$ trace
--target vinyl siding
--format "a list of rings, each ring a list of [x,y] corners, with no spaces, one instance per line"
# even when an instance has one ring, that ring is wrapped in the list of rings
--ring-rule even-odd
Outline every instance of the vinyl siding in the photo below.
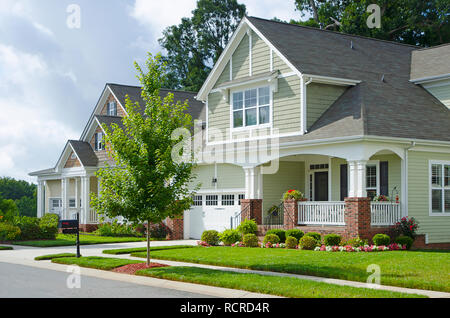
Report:
[[[293,72],[293,70],[275,53],[277,52],[273,52],[273,69],[275,70],[279,70],[280,72],[280,74],[284,74]]]
[[[315,83],[310,83],[307,87],[307,124],[308,130],[327,109],[343,94],[346,89],[346,87]]]
[[[222,141],[228,138],[228,136],[226,136],[227,130],[230,126],[230,104],[223,100],[222,93],[218,92],[209,94],[208,99],[208,123],[209,135],[208,133],[209,142],[218,141]]]
[[[446,106],[450,109],[450,83],[447,85],[443,86],[433,87],[427,88],[428,91],[438,99]]]
[[[250,63],[249,48],[249,39],[248,35],[245,35],[236,49],[233,54],[232,61],[232,76],[233,80],[236,79],[249,76],[249,67]]]
[[[279,133],[299,132],[300,130],[301,109],[300,80],[297,76],[291,76],[289,77],[278,79],[278,92],[273,94],[273,127],[279,130]]]
[[[241,189],[245,188],[245,176],[244,171],[242,167],[229,164],[217,164],[217,176],[215,174],[215,164],[209,165],[200,165],[195,168],[194,173],[196,177],[194,182],[189,186],[192,188],[199,184],[200,184],[200,190]],[[212,178],[217,177],[217,181],[217,186],[212,183]]]
[[[215,88],[221,84],[225,82],[230,81],[230,62],[228,62],[225,67],[221,74],[217,80],[214,86],[214,88]]]
[[[430,188],[429,161],[433,160],[450,161],[450,154],[421,152],[417,151],[410,151],[408,157],[408,181],[409,185],[408,190],[408,213],[410,217],[415,217],[419,223],[419,234],[428,234],[428,242],[433,243],[450,242],[450,214],[443,216],[429,216]]]
[[[252,72],[254,75],[264,73],[270,71],[270,48],[256,33],[252,32]]]
[[[263,174],[263,215],[266,215],[266,212],[271,206],[280,204],[283,194],[290,189],[295,189],[304,193],[305,191],[304,187],[305,181],[305,167],[304,162],[296,162],[280,161],[278,172],[275,174]]]

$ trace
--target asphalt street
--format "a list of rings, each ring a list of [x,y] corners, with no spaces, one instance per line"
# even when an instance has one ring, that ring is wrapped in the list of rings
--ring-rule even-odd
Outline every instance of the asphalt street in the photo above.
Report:
[[[0,262],[0,298],[204,298],[209,296],[194,293],[158,287],[147,286],[119,281],[98,278],[87,276],[80,276],[80,288],[69,288],[67,284],[68,279],[71,283],[78,281],[73,279],[72,273],[38,268],[15,264],[5,263]]]

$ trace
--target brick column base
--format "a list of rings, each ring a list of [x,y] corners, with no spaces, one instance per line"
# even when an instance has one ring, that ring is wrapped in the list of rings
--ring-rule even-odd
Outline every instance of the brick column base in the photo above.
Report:
[[[345,198],[345,219],[346,229],[345,231],[348,238],[355,238],[359,237],[362,239],[371,239],[371,215],[370,198],[356,197],[352,197],[350,198]]]
[[[173,218],[167,218],[166,220],[166,224],[168,232],[167,236],[166,237],[167,240],[180,240],[184,239],[184,222],[183,217],[179,217],[181,218],[177,218],[171,219]]]
[[[253,220],[259,225],[263,224],[262,223],[262,199],[241,199],[241,219],[242,221],[246,219]]]
[[[298,225],[298,201],[293,199],[289,199],[291,200],[285,200],[284,203],[284,225],[285,229],[292,229]]]

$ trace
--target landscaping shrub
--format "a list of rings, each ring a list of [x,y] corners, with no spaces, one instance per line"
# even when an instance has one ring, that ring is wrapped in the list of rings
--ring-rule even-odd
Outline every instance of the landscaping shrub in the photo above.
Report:
[[[256,234],[258,230],[258,228],[256,223],[254,220],[250,220],[246,219],[247,220],[242,221],[240,225],[237,228],[237,229],[242,235],[251,234]]]
[[[399,244],[406,247],[409,250],[412,246],[414,241],[411,237],[407,236],[400,236],[395,239],[395,243]]]
[[[316,240],[313,236],[307,235],[306,235],[302,237],[299,242],[299,247],[300,245],[301,249],[308,250],[313,250],[318,244]]]
[[[0,241],[13,241],[20,237],[21,231],[19,227],[9,223],[5,222],[0,222]]]
[[[286,238],[285,245],[286,243],[286,248],[290,249],[294,249],[296,248],[298,244],[298,240],[294,237],[293,236],[289,236]]]
[[[321,234],[316,232],[309,232],[305,234],[305,236],[309,236],[314,238],[316,241],[316,242],[320,244],[321,242]]]
[[[275,234],[266,234],[263,241],[263,242],[265,246],[268,242],[269,243],[273,245],[276,244],[280,242],[280,238]]]
[[[15,225],[19,227],[21,231],[20,237],[16,239],[18,240],[24,241],[27,240],[32,240],[41,239],[42,237],[40,225],[40,221],[38,218],[32,217],[22,216],[24,217],[16,217],[15,220]]]
[[[256,235],[251,233],[243,236],[243,242],[246,248],[247,247],[258,247],[258,239]]]
[[[342,238],[340,235],[336,234],[329,234],[324,236],[324,244],[327,246],[338,246],[340,243],[342,239]]]
[[[201,241],[205,242],[208,244],[213,246],[218,245],[219,241],[219,232],[215,230],[208,230],[203,232],[201,237]]]
[[[343,241],[339,244],[342,246],[343,246],[362,247],[366,245],[368,245],[368,240],[363,240],[358,237],[359,238],[353,238],[346,241]]]
[[[100,224],[94,234],[101,236],[116,237],[141,237],[144,233],[138,231],[136,227],[130,224],[120,223],[116,220],[112,223],[104,223]],[[157,230],[152,233],[152,225],[150,228],[150,233],[151,237],[160,238],[156,235],[162,235]]]
[[[396,223],[394,229],[395,233],[399,236],[408,236],[412,238],[413,240],[417,236],[416,232],[419,227],[418,223],[415,219],[414,217],[409,218],[407,217],[403,217],[400,221]]]
[[[272,229],[268,231],[267,230],[266,234],[274,234],[278,236],[280,241],[280,243],[284,243],[286,240],[286,231],[282,229]]]
[[[285,234],[287,238],[288,237],[291,236],[296,238],[298,242],[304,235],[304,232],[298,229],[289,229],[291,230],[287,230]]]
[[[220,241],[224,243],[224,245],[228,246],[241,240],[241,235],[238,230],[230,229],[224,231],[219,235]]]
[[[153,238],[157,238],[161,239],[166,237],[168,233],[167,227],[163,224],[151,224],[150,227],[150,236]],[[137,225],[134,229],[134,235],[139,236],[144,236],[145,234],[145,228],[144,226],[144,231],[141,231],[141,225]]]
[[[43,239],[56,239],[56,236],[58,232],[58,227],[59,217],[57,214],[53,214],[49,213],[40,218],[39,222],[40,232],[40,238]]]
[[[390,238],[388,235],[379,233],[379,234],[374,235],[374,236],[372,239],[374,245],[379,246],[383,245],[385,246],[390,244]]]

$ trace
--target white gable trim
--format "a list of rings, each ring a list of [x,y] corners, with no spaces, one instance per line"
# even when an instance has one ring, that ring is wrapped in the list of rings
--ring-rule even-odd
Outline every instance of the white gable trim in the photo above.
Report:
[[[281,60],[285,63],[301,78],[301,72],[290,63],[287,59],[265,36],[253,25],[250,22],[246,17],[244,17],[235,32],[208,76],[196,97],[197,100],[202,101],[206,101],[208,95],[229,61],[231,60],[234,52],[249,29],[250,29],[262,39],[269,47],[271,51],[276,53]],[[232,67],[232,61],[229,65]],[[251,44],[250,49],[251,51]],[[251,66],[250,71],[251,73]]]

